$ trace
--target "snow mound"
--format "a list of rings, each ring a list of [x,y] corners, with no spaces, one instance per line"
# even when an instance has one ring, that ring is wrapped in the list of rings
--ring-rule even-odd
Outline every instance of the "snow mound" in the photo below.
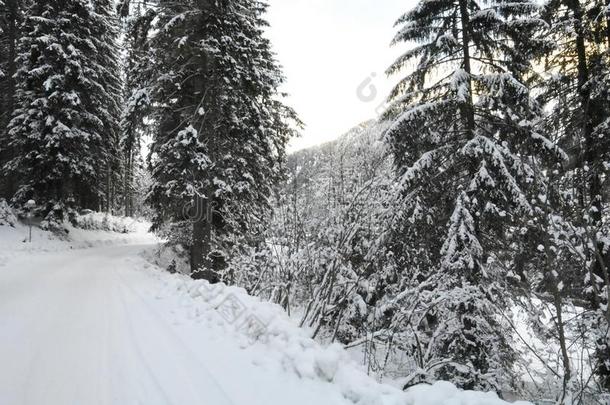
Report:
[[[132,233],[136,231],[138,222],[131,218],[123,217],[119,217],[103,213],[95,212],[91,212],[86,214],[77,216],[76,221],[76,227],[87,230],[97,230],[120,233],[126,234],[127,233]]]
[[[7,226],[14,227],[17,222],[17,219],[13,212],[7,203],[5,199],[0,199],[0,226]]]
[[[192,301],[185,307],[194,308],[197,317],[203,318],[211,329],[220,328],[218,335],[232,337],[242,349],[252,351],[257,359],[255,364],[267,368],[280,368],[282,372],[292,373],[303,379],[334,385],[349,403],[364,405],[504,405],[510,404],[500,399],[497,394],[460,390],[448,382],[438,382],[432,385],[424,384],[412,387],[406,392],[378,382],[366,374],[360,365],[356,364],[340,344],[335,344],[325,347],[315,341],[287,315],[281,307],[248,295],[244,289],[223,284],[212,285],[203,280],[193,280],[186,276],[159,271],[158,276],[162,278],[167,289],[160,294],[180,295],[182,301]],[[527,402],[519,402],[520,405],[532,405]]]
[[[29,227],[16,219],[11,210],[0,201],[0,266],[10,258],[18,256],[24,253],[45,252],[53,252],[104,246],[143,244],[149,245],[159,243],[159,239],[148,232],[150,226],[149,222],[126,218],[111,217],[105,214],[93,213],[77,219],[77,223],[84,226],[73,227],[70,223],[63,223],[61,234],[33,226],[31,230],[31,242]]]
[[[474,391],[462,391],[449,382],[439,381],[432,385],[422,384],[410,388],[407,392],[408,399],[407,404],[418,405],[504,405],[508,403],[500,399],[496,393],[488,392],[486,393]],[[520,401],[512,403],[515,405],[532,405],[530,402]]]

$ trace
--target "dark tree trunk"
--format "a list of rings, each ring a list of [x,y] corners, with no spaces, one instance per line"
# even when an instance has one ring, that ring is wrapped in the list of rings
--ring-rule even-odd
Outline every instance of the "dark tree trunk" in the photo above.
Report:
[[[211,202],[212,194],[209,187],[205,191],[205,196],[197,196],[194,201],[194,208],[192,216],[193,228],[193,237],[191,249],[191,276],[195,279],[204,279],[214,283],[219,281],[217,274],[213,271],[213,263],[211,255],[212,251],[213,204]]]
[[[123,191],[123,200],[124,216],[132,216],[132,213],[130,211],[131,187],[131,170],[132,154],[131,149],[128,149],[125,154],[126,159],[124,163]]]
[[[468,0],[459,0],[461,27],[462,25],[462,54],[464,71],[470,76],[472,73],[470,50],[470,19],[468,7]],[[467,133],[468,138],[472,138],[474,135],[475,122],[472,93],[472,82],[470,77],[468,79],[468,99],[462,104],[461,111],[462,117]]]
[[[605,4],[606,6],[606,39],[608,48],[610,48],[610,0],[606,0]]]

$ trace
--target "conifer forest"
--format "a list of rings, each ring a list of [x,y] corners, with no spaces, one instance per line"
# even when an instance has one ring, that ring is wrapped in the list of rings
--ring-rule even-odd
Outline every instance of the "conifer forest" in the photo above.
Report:
[[[131,308],[129,288],[145,288],[147,281],[104,261],[123,257],[137,264],[147,254],[96,245],[105,233],[115,234],[113,243],[132,234],[133,223],[146,224],[142,234],[156,239],[147,257],[160,280],[181,280],[180,294],[213,303],[194,288],[222,288],[256,314],[273,310],[308,340],[292,352],[298,378],[309,378],[300,356],[312,347],[349,358],[362,381],[340,373],[343,361],[315,360],[310,373],[341,389],[343,401],[302,399],[304,404],[494,405],[521,399],[523,404],[610,405],[610,0],[411,0],[394,17],[394,36],[377,47],[391,47],[400,56],[384,68],[393,85],[377,118],[361,117],[347,133],[315,146],[294,150],[290,146],[309,125],[284,90],[289,78],[268,34],[268,0],[0,0],[0,336],[0,344],[8,354],[17,335],[18,311],[29,287],[40,293],[66,280],[58,302],[74,293],[72,310],[94,308],[84,319],[114,319],[112,292],[122,289],[136,342],[141,332],[135,319],[149,319]],[[225,402],[212,391],[204,402],[190,402],[169,391],[130,402],[120,395],[96,402],[83,396],[66,403],[57,381],[43,379],[50,402],[36,400],[37,384],[27,379],[24,399],[13,392],[15,373],[0,370],[0,404],[7,405],[252,404],[257,400]],[[106,270],[73,278],[93,292],[80,295],[67,287],[68,253],[76,256],[106,248],[80,267]],[[193,371],[174,372],[175,360],[167,360],[166,372],[181,381],[207,380]],[[162,367],[149,356],[143,339],[139,349],[163,387]],[[443,383],[465,396],[453,403],[441,395]],[[30,273],[10,263],[28,258],[39,262]],[[95,233],[95,242],[75,248],[86,232]],[[355,2],[332,0],[348,15]],[[71,325],[70,311],[58,311],[56,317]],[[310,56],[312,65],[325,65],[323,54]],[[245,374],[234,374],[236,393],[244,382]],[[384,1],[358,1],[382,10]],[[158,338],[155,353],[172,344]],[[125,376],[125,392],[138,390]],[[470,403],[467,395],[492,395]],[[50,327],[45,342],[61,333]],[[274,329],[272,321],[263,320],[271,337]],[[337,112],[347,108],[338,102],[330,108]],[[123,346],[119,337],[109,351]],[[118,279],[123,287],[109,287]]]

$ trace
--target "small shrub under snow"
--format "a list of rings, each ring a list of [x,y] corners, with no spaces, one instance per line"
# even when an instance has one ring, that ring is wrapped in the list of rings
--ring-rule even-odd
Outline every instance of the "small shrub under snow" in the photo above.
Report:
[[[0,199],[0,226],[9,226],[14,227],[17,222],[17,219],[10,207],[4,199]]]
[[[91,212],[76,217],[76,227],[87,230],[97,230],[121,233],[130,233],[134,231],[134,226],[135,222],[133,218],[118,217],[108,214],[96,212]]]

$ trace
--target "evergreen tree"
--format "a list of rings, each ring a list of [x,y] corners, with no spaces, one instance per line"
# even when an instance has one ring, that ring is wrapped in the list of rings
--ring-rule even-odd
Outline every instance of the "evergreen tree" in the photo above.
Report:
[[[553,73],[546,84],[545,94],[550,110],[547,132],[556,134],[558,140],[569,154],[570,159],[559,181],[563,192],[572,196],[570,200],[565,199],[558,211],[574,229],[573,236],[579,239],[587,260],[580,266],[576,278],[572,267],[563,267],[563,282],[572,291],[581,290],[578,294],[571,293],[573,298],[587,297],[597,320],[586,325],[598,335],[598,362],[597,369],[601,384],[610,391],[610,311],[608,307],[608,292],[610,288],[610,275],[608,270],[610,231],[602,216],[607,207],[607,193],[603,189],[610,161],[610,10],[607,2],[596,0],[552,0],[545,5],[544,16],[551,27],[549,35],[555,45],[545,58],[546,70]]]
[[[127,49],[124,65],[124,73],[125,81],[124,92],[126,104],[121,117],[121,134],[120,145],[124,158],[124,176],[123,191],[125,215],[130,216],[134,215],[134,190],[136,180],[137,164],[138,157],[141,153],[141,138],[146,129],[143,121],[150,111],[150,96],[146,78],[144,74],[147,70],[146,66],[152,58],[150,51],[147,47],[153,20],[156,15],[153,9],[145,7],[139,3],[130,8],[130,1],[125,1],[119,5],[119,12],[123,19],[123,28],[125,36],[124,43]]]
[[[266,7],[263,3],[249,0],[231,1],[184,1],[160,1],[158,5],[157,35],[151,40],[155,64],[151,68],[157,75],[151,93],[151,101],[155,106],[153,115],[156,125],[150,158],[154,182],[149,200],[157,209],[156,227],[167,223],[180,224],[185,236],[182,242],[190,248],[192,273],[211,280],[217,278],[213,271],[223,265],[227,249],[233,248],[233,236],[252,237],[265,215],[272,186],[279,177],[286,143],[292,132],[284,121],[294,113],[275,99],[282,77],[262,31],[265,24],[261,17]]]
[[[407,242],[417,238],[426,253],[414,256],[409,245],[397,243],[395,248],[405,267],[417,269],[413,275],[420,281],[433,279],[433,292],[426,295],[433,300],[451,291],[451,299],[441,299],[436,314],[429,314],[430,350],[449,362],[436,370],[436,377],[450,378],[464,388],[499,389],[498,375],[510,376],[515,354],[507,338],[511,333],[497,320],[501,315],[502,276],[493,263],[494,247],[505,235],[509,227],[532,215],[531,188],[535,174],[525,157],[540,154],[561,154],[555,145],[537,131],[542,109],[531,97],[527,82],[531,71],[530,62],[534,50],[548,49],[548,45],[534,34],[544,26],[535,16],[536,6],[531,2],[482,2],[474,0],[434,0],[420,2],[414,9],[401,17],[397,24],[401,26],[394,43],[415,42],[416,46],[403,54],[388,70],[390,74],[399,72],[414,61],[415,69],[401,80],[390,96],[394,102],[386,116],[394,121],[387,134],[395,159],[405,203],[402,224],[395,229],[399,241],[404,234]],[[434,331],[450,315],[456,319],[448,337],[438,339]],[[445,358],[449,346],[451,359]]]
[[[436,356],[448,358],[446,363],[441,361],[436,375],[443,379],[455,381],[457,385],[468,388],[489,389],[499,391],[510,374],[509,366],[516,360],[516,352],[506,349],[512,346],[511,334],[506,332],[508,328],[499,321],[497,306],[503,307],[507,303],[502,297],[502,286],[497,282],[501,275],[493,274],[494,269],[485,269],[483,263],[484,253],[477,236],[474,219],[471,214],[471,202],[466,192],[461,192],[457,198],[454,211],[450,219],[447,237],[441,250],[442,260],[439,273],[432,278],[437,281],[432,295],[437,302],[442,302],[435,316],[439,323],[434,330]]]
[[[91,21],[92,30],[91,35],[92,41],[96,50],[94,62],[97,71],[99,90],[93,93],[92,107],[96,110],[96,116],[103,122],[103,144],[98,157],[105,165],[104,169],[105,181],[103,208],[108,212],[116,210],[122,203],[120,196],[123,192],[122,185],[123,167],[122,151],[119,144],[120,138],[120,123],[123,101],[123,85],[121,77],[121,58],[118,41],[119,35],[119,21],[113,6],[114,0],[94,0]]]
[[[15,85],[15,81],[13,77],[17,69],[16,60],[16,48],[20,33],[19,27],[22,17],[22,0],[2,0],[0,3],[0,167],[12,157],[13,153],[7,146],[7,127],[14,109]],[[10,198],[13,192],[13,179],[9,176],[3,176],[0,180],[0,197]]]
[[[117,120],[116,115],[120,108],[116,93],[120,86],[117,74],[116,31],[113,27],[108,2],[99,2],[94,5],[84,0],[57,1],[47,0],[28,3],[23,24],[23,34],[19,43],[16,103],[14,117],[9,125],[9,146],[16,153],[3,169],[19,180],[13,200],[18,204],[33,198],[39,203],[39,211],[43,216],[59,220],[65,217],[66,209],[82,207],[96,209],[109,205],[110,160],[115,154]]]

